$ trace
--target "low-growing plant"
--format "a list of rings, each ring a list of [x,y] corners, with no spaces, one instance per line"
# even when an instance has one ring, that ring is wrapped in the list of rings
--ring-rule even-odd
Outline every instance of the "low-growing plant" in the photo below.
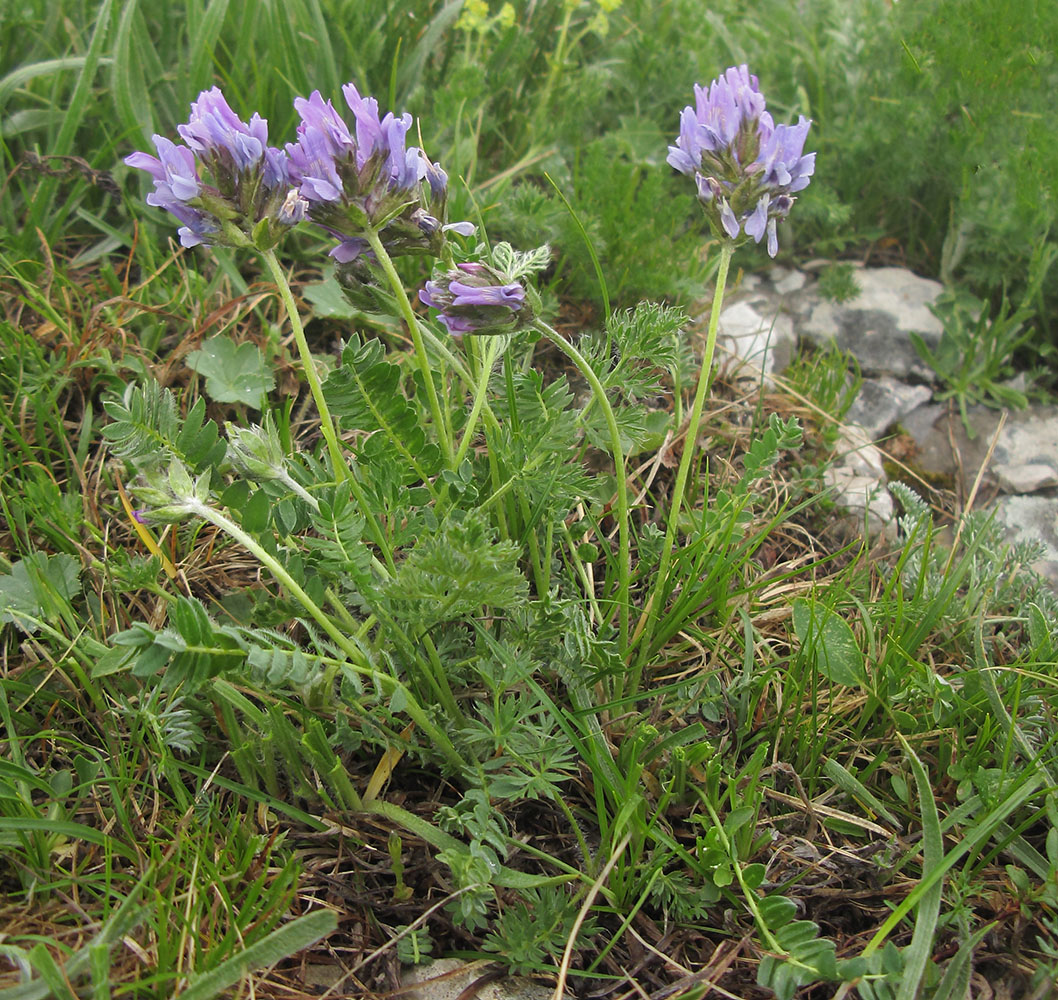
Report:
[[[416,964],[447,953],[497,960],[508,971],[557,977],[580,996],[609,978],[654,991],[707,989],[790,996],[828,982],[862,997],[963,996],[990,932],[1021,935],[1044,981],[1054,937],[1054,600],[991,523],[972,513],[951,537],[909,493],[893,550],[861,540],[831,552],[810,457],[856,393],[847,360],[836,353],[804,359],[784,385],[712,382],[712,351],[735,247],[751,237],[774,254],[807,236],[824,255],[880,236],[909,202],[891,196],[882,209],[863,177],[885,169],[873,80],[903,13],[877,0],[738,12],[689,0],[492,4],[307,0],[265,10],[244,0],[155,17],[135,3],[0,10],[0,25],[48,17],[29,66],[0,78],[5,189],[0,459],[0,843],[14,914],[1,949],[19,989],[212,995],[333,931],[348,989],[380,989],[396,961]],[[699,65],[710,75],[717,50],[763,66],[782,118],[816,117],[813,134],[842,161],[790,212],[814,169],[806,123],[774,127],[755,83],[742,65],[697,91],[667,156],[665,119]],[[119,149],[142,146],[203,90],[180,139],[133,155],[154,181],[149,200],[179,217],[190,253],[161,251],[163,215],[120,205]],[[339,93],[339,68],[423,117],[386,115],[351,84],[348,124],[323,96]],[[937,235],[928,198],[910,211],[904,246],[927,255]],[[640,296],[698,298],[714,279],[702,345],[682,310]],[[979,229],[954,223],[944,267],[975,260]],[[256,975],[257,994],[292,988],[294,964]],[[98,935],[70,944],[74,924],[98,922]],[[453,180],[411,143],[441,152]]]
[[[1025,392],[1010,384],[1015,374],[1015,353],[1036,336],[1036,329],[1028,325],[1036,310],[1035,302],[1058,251],[1053,244],[1040,242],[1031,260],[1024,297],[1020,305],[1014,310],[1005,293],[998,313],[993,316],[991,306],[965,290],[947,289],[930,308],[944,326],[937,348],[930,348],[920,334],[912,332],[911,339],[921,358],[936,372],[944,387],[935,398],[956,400],[967,435],[974,436],[967,408],[973,404],[1024,409],[1028,401]],[[1039,351],[1045,357],[1049,352],[1042,346]]]

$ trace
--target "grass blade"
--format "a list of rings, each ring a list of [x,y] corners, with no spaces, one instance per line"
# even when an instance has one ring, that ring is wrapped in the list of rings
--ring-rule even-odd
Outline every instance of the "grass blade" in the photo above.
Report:
[[[931,954],[941,904],[944,881],[942,877],[935,880],[921,898],[912,939],[905,953],[905,966],[896,1000],[915,1000]],[[926,770],[910,746],[901,736],[901,742],[910,763],[916,782],[923,827],[923,876],[941,866],[943,858],[943,838],[936,804]]]
[[[195,92],[208,88],[212,81],[211,69],[218,40],[227,12],[229,0],[212,0],[198,26],[194,37],[191,42],[190,51],[194,53],[189,73],[190,90]]]
[[[181,993],[182,1000],[210,1000],[237,983],[252,970],[270,967],[285,958],[314,944],[334,931],[337,926],[337,917],[331,910],[318,910],[298,918],[290,923],[273,931],[264,938],[233,956],[205,974],[195,978],[190,987]]]

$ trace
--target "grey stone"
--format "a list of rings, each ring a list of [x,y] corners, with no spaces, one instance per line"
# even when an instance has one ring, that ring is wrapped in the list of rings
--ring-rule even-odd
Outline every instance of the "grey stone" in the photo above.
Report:
[[[1007,493],[1028,493],[1058,485],[1058,407],[1044,407],[1008,414],[1002,430],[996,435],[1002,416],[1001,412],[981,406],[970,407],[967,418],[974,437],[968,435],[959,414],[942,405],[926,405],[900,419],[901,426],[914,439],[917,449],[915,463],[925,472],[940,475],[954,475],[958,468],[953,450],[953,443],[961,463],[964,490],[968,489],[986,458],[993,438],[997,441],[984,479],[995,482]]]
[[[1058,587],[1058,499],[1044,496],[1006,496],[997,500],[994,506],[998,522],[1003,526],[1007,540],[1013,544],[1023,542],[1042,542],[1044,549],[1043,557],[1031,566],[1054,587]]]
[[[969,490],[985,458],[1002,416],[999,412],[982,407],[971,407],[968,412],[968,419],[974,434],[972,438],[968,436],[958,411],[943,404],[927,404],[901,418],[900,425],[916,444],[914,463],[918,470],[932,476],[955,477],[961,472],[961,488],[964,493]],[[985,482],[994,482],[994,472],[985,476]]]
[[[496,966],[488,962],[466,963],[457,959],[438,959],[427,964],[410,968],[403,975],[401,996],[407,1000],[455,1000],[473,984]],[[556,990],[524,977],[505,977],[484,984],[472,994],[476,1000],[551,1000]],[[568,995],[564,994],[565,1000],[569,1000]]]
[[[776,310],[762,314],[753,302],[739,301],[721,311],[718,332],[718,345],[740,363],[750,365],[768,375],[784,370],[792,359],[795,343],[792,319]]]
[[[868,533],[873,537],[887,533],[894,522],[894,504],[886,488],[886,479],[881,453],[871,442],[864,428],[851,424],[842,426],[836,446],[836,462],[824,472],[824,483],[831,491],[836,504],[861,523],[866,519]]]
[[[802,290],[807,282],[807,277],[804,272],[789,270],[780,266],[775,266],[770,271],[768,277],[775,291],[782,296]]]
[[[864,379],[855,400],[846,415],[846,419],[863,427],[871,440],[879,440],[892,425],[901,421],[909,414],[931,399],[931,389],[922,385],[910,385],[888,376],[875,379]]]
[[[913,377],[920,380],[930,380],[933,373],[918,357],[909,336],[912,331],[919,333],[928,344],[935,347],[943,330],[941,323],[927,308],[942,291],[941,283],[919,277],[902,268],[876,268],[857,271],[860,294],[840,305],[815,296],[815,301],[809,301],[807,316],[797,324],[796,333],[818,344],[824,344],[832,340],[843,350],[851,352],[857,359],[863,372],[869,376],[889,374],[901,378]]]
[[[1046,407],[1010,415],[999,436],[993,460],[993,470],[1002,488],[1010,493],[1029,493],[1058,485],[1058,408]]]
[[[834,466],[824,472],[824,484],[833,491],[834,502],[849,514],[861,521],[866,514],[868,532],[872,537],[885,533],[894,520],[894,504],[885,484],[874,476],[860,475],[845,466]]]

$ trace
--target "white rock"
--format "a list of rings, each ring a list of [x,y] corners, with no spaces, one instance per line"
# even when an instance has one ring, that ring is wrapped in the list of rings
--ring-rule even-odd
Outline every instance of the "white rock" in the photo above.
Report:
[[[1043,557],[1031,566],[1054,586],[1058,589],[1058,499],[1038,496],[1007,496],[999,499],[994,506],[997,520],[1003,527],[1006,539],[1011,543],[1030,542],[1041,542],[1044,548]]]
[[[846,424],[840,430],[836,444],[839,466],[853,471],[856,475],[872,477],[876,480],[884,482],[885,476],[883,461],[880,450],[871,443],[870,436],[864,428],[855,424]]]
[[[833,491],[832,495],[836,504],[854,516],[861,518],[866,514],[870,535],[876,535],[882,532],[894,521],[894,503],[884,484],[871,475],[860,475],[847,467],[834,466],[824,472],[824,484]]]
[[[782,295],[789,294],[800,290],[806,285],[807,277],[802,271],[792,271],[777,265],[770,270],[769,277],[775,291]]]
[[[1012,493],[1029,493],[1058,485],[1058,409],[1048,408],[1011,415],[999,435],[991,469],[1003,488]]]
[[[1019,465],[1011,465],[997,466],[995,470],[998,483],[1005,492],[1016,494],[1027,494],[1058,485],[1058,470],[1053,466],[1041,463],[1027,463]]]
[[[466,963],[457,959],[438,959],[425,965],[410,968],[403,974],[401,997],[405,1000],[455,1000],[494,966],[488,962]],[[475,1000],[551,1000],[555,990],[525,977],[506,977],[485,984],[473,994]]]
[[[877,440],[893,425],[931,399],[932,391],[925,385],[910,385],[889,376],[883,376],[877,379],[864,379],[857,396],[846,415],[846,419],[863,426],[870,440]]]
[[[789,364],[795,345],[792,320],[787,316],[778,312],[770,316],[762,315],[749,301],[740,301],[722,310],[719,321],[718,345],[739,363],[752,365],[756,369],[769,375],[782,370]]]
[[[942,291],[941,283],[919,277],[902,268],[861,269],[856,276],[861,292],[853,299],[839,305],[823,299],[813,290],[806,317],[797,325],[797,334],[818,343],[833,341],[843,350],[851,352],[857,359],[863,372],[868,375],[887,374],[903,377],[911,375],[923,380],[930,380],[934,374],[917,355],[909,336],[912,331],[920,333],[927,344],[936,345],[944,327],[927,307]]]

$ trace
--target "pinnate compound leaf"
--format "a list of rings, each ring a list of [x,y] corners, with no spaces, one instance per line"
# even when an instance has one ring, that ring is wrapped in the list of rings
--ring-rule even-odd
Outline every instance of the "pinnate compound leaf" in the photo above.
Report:
[[[326,401],[345,428],[372,432],[361,449],[361,458],[366,461],[391,463],[406,469],[411,481],[436,475],[441,465],[440,454],[435,444],[427,442],[418,411],[401,390],[402,371],[399,365],[386,361],[383,345],[377,340],[368,340],[363,345],[354,337],[343,350],[340,364],[329,375],[323,387]]]
[[[211,398],[220,403],[241,403],[252,408],[260,409],[265,395],[275,386],[274,376],[257,345],[249,342],[236,345],[230,337],[220,334],[204,342],[200,348],[189,353],[186,358],[187,365],[206,379],[206,391]]]
[[[495,542],[492,531],[481,518],[473,516],[462,522],[450,521],[435,534],[420,541],[384,588],[384,595],[394,617],[415,627],[423,628],[477,614],[483,606],[499,609],[509,609],[525,604],[529,586],[517,566],[519,547],[512,541]]]
[[[106,400],[103,405],[112,422],[102,428],[102,433],[114,454],[144,470],[169,466],[175,457],[197,473],[224,460],[227,448],[215,422],[205,418],[205,401],[200,398],[185,416],[181,417],[177,400],[173,393],[152,380],[142,385],[129,385],[120,399]]]
[[[321,498],[319,510],[310,515],[316,532],[301,539],[304,546],[312,555],[314,563],[321,573],[329,577],[352,582],[365,596],[372,590],[371,553],[361,538],[366,524],[364,517],[353,500],[348,483],[335,488],[330,498]]]

